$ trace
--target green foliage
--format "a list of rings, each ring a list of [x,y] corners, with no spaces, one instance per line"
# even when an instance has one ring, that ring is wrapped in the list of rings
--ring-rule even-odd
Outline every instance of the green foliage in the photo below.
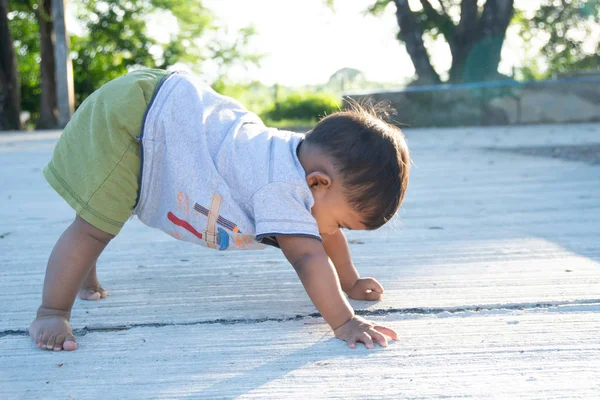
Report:
[[[334,94],[335,87],[320,85],[295,88],[277,85],[268,86],[256,81],[246,84],[228,84],[222,80],[217,80],[212,86],[218,93],[237,99],[248,109],[261,116],[268,126],[280,127],[301,126],[305,127],[313,124],[323,115],[333,112],[338,111],[341,105],[341,94]]]
[[[539,55],[531,58],[519,72],[526,79],[545,79],[557,74],[562,74],[573,71],[582,70],[598,69],[600,65],[600,39],[594,31],[600,18],[600,0],[544,0],[536,14],[531,18],[526,18],[522,13],[518,13],[514,22],[520,26],[520,34],[525,44],[529,43],[533,39],[546,38],[545,44],[541,47]],[[548,68],[543,68],[541,64],[546,64]]]
[[[83,73],[76,85],[76,90],[83,99],[94,89],[135,67],[140,66],[165,69],[177,63],[184,63],[200,73],[204,60],[214,60],[220,67],[219,74],[223,76],[231,65],[242,63],[258,64],[261,55],[245,53],[245,49],[255,30],[251,26],[239,30],[235,43],[230,43],[214,38],[216,32],[221,30],[217,24],[215,15],[198,0],[81,0],[77,19],[86,26],[87,35],[74,41],[73,46],[75,63],[82,66],[82,70],[94,69],[96,73],[87,79]],[[179,30],[171,35],[167,44],[159,44],[147,31],[145,21],[155,12],[169,13],[176,18]]]
[[[218,93],[237,99],[248,109],[258,114],[267,126],[284,129],[304,130],[315,124],[319,118],[332,112],[338,111],[341,105],[341,95],[332,93],[330,89],[323,85],[309,86],[300,89],[277,85],[268,86],[256,81],[246,84],[228,84],[223,80],[217,80],[212,86]]]
[[[203,34],[211,26],[212,14],[197,0],[78,0],[77,19],[84,27],[86,34],[81,37],[72,37],[71,45],[74,68],[75,89],[79,103],[100,86],[136,67],[166,68],[180,61],[186,63],[199,63],[202,59],[199,48],[193,45],[193,40]],[[170,42],[162,47],[147,31],[146,22],[153,12],[169,10],[177,19],[180,31],[171,37]],[[157,49],[162,49],[162,57],[157,55]]]
[[[39,109],[40,102],[41,90],[39,82],[40,78],[40,42],[37,22],[34,10],[38,7],[37,0],[9,0],[8,4],[10,12],[8,14],[9,24],[13,38],[20,78],[22,100],[21,105],[22,110],[27,111],[34,111]]]
[[[406,45],[416,70],[418,84],[435,84],[441,81],[440,75],[448,74],[448,81],[454,83],[497,79],[497,70],[500,59],[501,48],[504,41],[506,28],[514,9],[512,1],[499,0],[507,6],[494,9],[498,0],[427,0],[413,1],[372,0],[365,12],[380,16],[391,3],[395,3],[397,20],[400,30],[397,35],[397,39]],[[437,39],[443,39],[448,45],[452,58],[452,63],[449,71],[435,71],[427,47]]]
[[[598,70],[600,66],[600,40],[597,29],[600,18],[600,0],[543,0],[532,18],[528,18],[523,11],[516,8],[511,23],[520,27],[520,34],[526,47],[541,39],[545,41],[539,54],[529,54],[524,66],[518,72],[519,78],[530,79],[546,79],[554,75],[581,70]],[[461,20],[463,0],[421,0],[414,3],[420,3],[421,8],[413,8],[414,15],[426,39],[437,39],[440,35],[449,43],[450,47],[460,45],[454,39],[456,28]],[[366,12],[380,16],[393,0],[371,0]],[[479,0],[477,13],[481,14],[485,1]],[[403,33],[399,32],[398,39],[404,41]],[[487,50],[492,50],[497,43],[492,43]],[[474,49],[480,51],[483,47],[480,45]],[[514,6],[518,8],[519,2]]]
[[[311,120],[318,119],[328,114],[339,110],[341,106],[341,101],[336,97],[330,94],[324,93],[293,93],[280,100],[276,100],[272,106],[262,114],[267,119],[278,121],[286,119],[306,119]]]
[[[319,120],[315,118],[291,119],[273,120],[263,117],[263,121],[268,127],[299,132],[305,132],[311,129]]]
[[[250,83],[235,83],[227,84],[224,79],[219,79],[212,84],[212,88],[219,93],[233,98],[237,100],[249,110],[259,115],[272,106],[274,99],[275,91],[273,87],[265,85],[257,81],[254,81]]]
[[[417,20],[424,32],[432,38],[437,39],[440,34],[448,41],[452,40],[456,27],[459,21],[452,18],[452,15],[460,15],[460,3],[455,0],[440,0],[440,10],[431,10],[428,12],[423,9],[417,12]]]
[[[340,100],[344,93],[340,88],[339,82],[334,79],[339,73],[351,69],[343,69],[332,75],[328,83],[315,85],[308,85],[301,87],[289,87],[281,85],[268,86],[256,81],[244,84],[238,83],[228,83],[224,80],[218,80],[211,86],[218,92],[238,100],[248,109],[261,116],[267,126],[285,129],[307,129],[316,123],[319,117],[338,110],[341,104]],[[336,106],[326,107],[316,107],[317,111],[306,116],[289,118],[283,118],[274,112],[276,99],[284,99],[277,104],[284,102],[288,97],[297,98],[307,97],[306,93],[316,93],[308,96],[329,99],[329,102],[334,102]],[[353,90],[389,90],[397,86],[398,82],[373,82],[361,79],[356,81]],[[362,72],[351,70],[357,73]]]
[[[70,0],[76,7],[76,20],[85,29],[82,36],[71,35],[71,53],[73,64],[76,99],[77,105],[101,85],[136,68],[144,67],[165,69],[177,63],[187,64],[196,71],[201,71],[204,60],[214,60],[219,63],[219,74],[224,76],[231,65],[243,63],[258,64],[261,55],[247,54],[246,50],[249,40],[256,33],[251,26],[240,30],[233,44],[219,39],[217,33],[221,30],[213,13],[203,5],[202,0]],[[40,42],[36,14],[39,0],[9,0],[9,25],[15,39],[15,47],[22,88],[22,109],[32,112],[34,119],[39,109],[41,91],[40,86]],[[158,43],[146,26],[146,22],[155,12],[164,12],[175,17],[179,30],[169,38],[168,43]]]
[[[391,1],[392,0],[376,0],[369,6],[368,7],[366,12],[378,16],[382,15],[384,11],[387,7]]]

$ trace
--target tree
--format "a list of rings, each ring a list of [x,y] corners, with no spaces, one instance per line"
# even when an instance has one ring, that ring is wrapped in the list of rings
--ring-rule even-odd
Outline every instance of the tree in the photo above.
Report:
[[[21,130],[20,115],[20,88],[17,68],[16,57],[14,49],[12,36],[9,28],[8,5],[7,0],[0,0],[0,130]]]
[[[530,59],[526,61],[525,66],[519,70],[524,79],[545,79],[557,74],[564,74],[572,71],[591,70],[597,70],[600,66],[600,38],[594,32],[597,28],[600,15],[600,0],[544,0],[540,7],[530,19],[521,12],[517,12],[515,18],[515,24],[519,26],[524,45],[529,44],[532,38],[545,39],[544,43],[539,50],[539,54],[532,54]]]
[[[159,44],[149,36],[146,30],[146,21],[149,15],[155,8],[150,0],[138,0],[134,1],[120,0],[78,0],[76,18],[82,26],[85,32],[82,36],[72,36],[71,41],[76,95],[78,104],[100,86],[126,73],[130,69],[136,66],[145,66],[153,68],[158,66],[151,52],[151,48]]]
[[[141,67],[166,68],[176,63],[183,63],[200,70],[205,60],[217,60],[222,66],[221,73],[225,74],[229,65],[244,63],[257,63],[261,55],[249,54],[245,50],[254,30],[250,27],[241,30],[232,44],[215,38],[215,32],[221,29],[211,11],[204,7],[201,0],[68,0],[76,9],[76,18],[84,33],[78,36],[71,35],[70,50],[73,63],[74,86],[76,94],[75,103],[78,104],[101,85],[126,73],[132,69]],[[9,0],[14,16],[10,23],[15,39],[15,47],[22,85],[22,108],[32,112],[33,119],[39,118],[42,93],[40,81],[42,62],[37,10],[39,2],[52,0]],[[146,22],[156,11],[174,16],[179,29],[171,37],[168,43],[159,43],[147,29]]]
[[[52,0],[9,0],[9,4],[15,15],[11,25],[16,34],[16,46],[19,51],[18,62],[21,71],[21,84],[23,92],[24,108],[28,110],[38,110],[37,117],[36,129],[53,129],[57,127],[57,118],[56,113],[57,101],[55,72],[56,74],[56,64],[54,54],[54,31],[52,15]],[[38,103],[34,107],[31,103],[32,94]]]
[[[17,61],[21,91],[21,108],[32,113],[32,120],[37,120],[39,116],[40,112],[41,95],[40,68],[41,61],[39,32],[36,15],[26,1],[16,0],[8,0],[9,8],[11,11],[9,20],[10,30],[13,36],[13,40]]]
[[[53,129],[57,127],[57,118],[56,114],[57,102],[57,88],[55,76],[56,72],[56,63],[54,53],[54,43],[53,39],[54,31],[52,15],[52,0],[28,0],[28,4],[35,13],[39,28],[40,48],[41,55],[40,72],[41,95],[40,104],[40,115],[36,125],[36,129]]]
[[[58,110],[58,128],[64,128],[71,118],[74,110],[74,100],[73,77],[72,63],[70,53],[69,38],[69,34],[66,27],[65,10],[65,0],[52,0],[52,17],[54,25],[54,31],[55,37],[54,52],[56,87],[56,94]]]
[[[346,90],[359,88],[360,84],[366,82],[365,75],[362,71],[355,69],[346,67],[338,70],[328,78],[327,86],[333,87],[342,92]]]
[[[78,21],[84,25],[86,35],[72,38],[72,44],[74,68],[85,73],[75,73],[75,85],[78,101],[86,97],[97,88],[108,81],[126,73],[129,69],[142,66],[165,69],[177,63],[183,63],[200,72],[205,60],[216,60],[224,69],[236,63],[258,63],[260,55],[247,54],[244,50],[249,40],[255,33],[252,27],[243,28],[238,34],[235,43],[227,43],[216,38],[214,33],[219,30],[215,15],[198,0],[79,0]],[[175,16],[179,30],[173,33],[166,44],[159,43],[146,28],[146,21],[155,11]]]
[[[434,3],[430,0],[418,0],[421,8],[411,7],[408,0],[378,0],[369,7],[369,11],[376,14],[380,12],[392,2],[396,8],[396,16],[400,31],[397,38],[405,44],[418,76],[418,83],[433,84],[442,82],[440,77],[431,64],[424,40],[425,34],[435,38],[441,35],[447,41],[452,57],[452,63],[449,75],[450,82],[471,82],[497,79],[501,52],[508,25],[514,13],[514,0],[486,0],[483,5],[478,5],[478,0],[438,0]]]

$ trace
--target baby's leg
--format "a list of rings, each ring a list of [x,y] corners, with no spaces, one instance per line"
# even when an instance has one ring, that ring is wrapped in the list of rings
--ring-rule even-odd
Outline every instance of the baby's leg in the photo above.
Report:
[[[80,299],[85,300],[97,300],[108,297],[108,291],[101,286],[98,279],[96,269],[96,262],[94,262],[92,267],[80,289],[78,295]]]
[[[78,347],[75,338],[72,334],[72,329],[69,323],[71,309],[77,294],[97,259],[107,245],[114,236],[95,228],[78,216],[60,237],[51,254],[48,262],[44,284],[42,303],[38,310],[36,319],[31,323],[29,332],[39,348],[58,351],[63,350],[74,350]]]

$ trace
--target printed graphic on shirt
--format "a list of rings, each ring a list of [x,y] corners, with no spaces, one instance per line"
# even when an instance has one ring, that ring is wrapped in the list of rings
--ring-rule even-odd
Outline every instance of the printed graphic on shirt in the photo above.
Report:
[[[178,218],[172,212],[168,212],[167,217],[171,222],[178,226],[183,228],[197,237],[197,238],[202,240],[203,238],[202,234],[199,232],[190,224],[188,222]]]
[[[216,222],[221,225],[235,233],[241,233],[235,223],[232,222],[226,219],[219,215],[217,220]],[[195,203],[194,208],[194,210],[208,217],[209,213],[209,210],[202,206],[197,203]]]
[[[262,248],[265,246],[257,241],[252,235],[243,234],[235,223],[226,219],[218,214],[221,207],[221,196],[215,193],[212,199],[211,208],[209,209],[195,202],[193,209],[199,214],[190,213],[190,200],[188,195],[180,191],[177,196],[177,204],[179,211],[186,214],[188,220],[177,217],[171,210],[167,214],[167,219],[177,227],[181,228],[190,233],[203,242],[208,247],[220,250],[225,250],[235,248],[239,249]],[[189,221],[197,218],[198,214],[203,215],[207,219],[206,224],[206,229],[201,231]],[[172,236],[178,239],[182,239],[181,234],[173,230],[167,232]],[[202,223],[202,221],[196,221],[196,223]]]
[[[191,233],[199,239],[203,241],[203,234],[195,228],[190,223],[175,216],[172,212],[168,212],[167,217],[169,221]],[[218,250],[226,250],[229,246],[229,236],[226,230],[222,228],[218,227],[217,228],[215,243]],[[181,239],[181,235],[173,231],[169,231],[169,234],[177,239]]]

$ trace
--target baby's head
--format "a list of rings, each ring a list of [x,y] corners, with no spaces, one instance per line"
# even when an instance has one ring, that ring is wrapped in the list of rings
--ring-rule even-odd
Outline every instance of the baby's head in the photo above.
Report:
[[[340,228],[373,230],[380,227],[393,217],[402,202],[408,184],[410,161],[408,148],[403,135],[399,128],[386,122],[382,117],[387,116],[387,112],[380,107],[352,104],[350,109],[332,114],[320,120],[306,136],[299,149],[299,157],[307,175],[306,179],[315,199],[315,203],[312,212],[319,225],[319,231],[323,234],[332,234]]]

